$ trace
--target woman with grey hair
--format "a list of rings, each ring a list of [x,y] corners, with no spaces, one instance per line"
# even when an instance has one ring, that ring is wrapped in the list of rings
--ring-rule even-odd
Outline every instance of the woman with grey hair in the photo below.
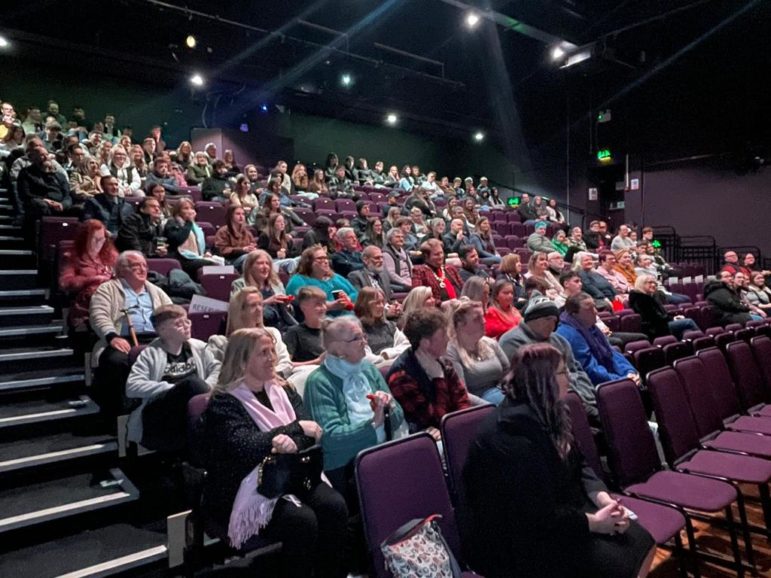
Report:
[[[325,472],[333,486],[345,496],[350,508],[356,505],[357,497],[353,475],[355,457],[362,450],[383,442],[400,433],[404,418],[401,407],[394,399],[380,371],[365,359],[367,338],[359,320],[352,316],[325,320],[322,326],[322,340],[326,355],[320,367],[309,376],[305,385],[304,399],[312,417],[327,432],[322,441],[325,458]]]

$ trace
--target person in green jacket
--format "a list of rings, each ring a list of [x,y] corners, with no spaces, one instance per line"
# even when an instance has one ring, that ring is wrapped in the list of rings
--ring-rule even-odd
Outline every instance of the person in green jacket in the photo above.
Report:
[[[322,326],[322,341],[326,352],[321,366],[310,375],[306,382],[304,394],[305,403],[313,418],[323,429],[324,470],[332,485],[345,496],[347,501],[355,504],[357,499],[353,474],[355,457],[362,450],[376,445],[401,434],[403,430],[404,417],[401,407],[394,399],[380,371],[372,364],[364,360],[367,346],[366,336],[358,319],[352,316],[345,316],[325,321]]]

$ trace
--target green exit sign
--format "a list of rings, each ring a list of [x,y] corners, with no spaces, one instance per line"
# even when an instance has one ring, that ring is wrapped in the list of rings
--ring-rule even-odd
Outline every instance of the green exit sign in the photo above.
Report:
[[[602,161],[606,161],[611,160],[612,157],[610,149],[600,149],[602,150],[598,150],[596,156],[598,160]]]

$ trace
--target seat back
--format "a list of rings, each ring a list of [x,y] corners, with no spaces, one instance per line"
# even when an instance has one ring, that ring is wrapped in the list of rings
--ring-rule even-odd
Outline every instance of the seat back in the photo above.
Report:
[[[635,351],[633,355],[634,364],[643,380],[647,379],[647,374],[652,371],[666,365],[665,354],[661,348],[651,346],[648,348]]]
[[[751,347],[756,363],[765,382],[766,392],[771,391],[771,339],[764,335],[752,338],[751,343]]]
[[[634,313],[630,314],[627,314],[620,317],[620,331],[624,332],[639,333],[641,332],[641,315]]]
[[[646,419],[645,409],[637,385],[629,379],[604,383],[598,387],[597,395],[599,414],[607,440],[609,451],[609,465],[616,479],[622,487],[644,481],[661,467],[654,439]]]
[[[747,410],[765,402],[767,398],[763,378],[753,356],[750,346],[746,342],[738,341],[728,344],[726,351],[726,356],[733,380],[736,385],[743,408]]]
[[[220,203],[214,202],[199,201],[195,203],[195,207],[198,220],[205,221],[210,223],[217,228],[226,225],[226,207]]]
[[[638,340],[629,342],[625,346],[625,353],[629,353],[632,354],[636,351],[644,349],[651,348],[651,343],[647,340]]]
[[[684,340],[692,341],[705,335],[702,330],[688,330],[684,331],[683,336]]]
[[[148,258],[147,261],[148,269],[161,275],[168,276],[171,270],[176,269],[181,269],[181,265],[177,259],[169,258]]]
[[[703,362],[708,380],[707,384],[716,401],[715,409],[719,412],[720,417],[723,421],[732,416],[739,414],[741,410],[738,398],[738,394],[725,358],[719,348],[714,347],[697,351],[697,357]]]
[[[689,356],[693,354],[693,347],[691,343],[687,342],[677,342],[673,343],[669,343],[663,347],[666,363],[670,365],[674,363],[677,360]]]
[[[695,352],[706,348],[715,347],[715,341],[713,337],[708,335],[707,335],[693,339],[692,343],[694,351]]]
[[[355,473],[365,532],[376,577],[383,578],[391,576],[385,568],[380,543],[401,526],[412,519],[423,518],[433,514],[439,514],[443,517],[439,522],[443,535],[452,551],[459,557],[460,552],[458,535],[453,508],[445,481],[440,457],[434,439],[426,433],[421,433],[380,445],[360,452],[356,459]]]
[[[575,441],[589,466],[594,470],[597,476],[604,479],[605,475],[602,466],[601,461],[587,416],[580,398],[575,392],[569,392],[565,399],[569,409],[571,420],[572,433]]]
[[[668,367],[657,370],[649,374],[647,384],[652,398],[654,409],[659,427],[658,432],[668,463],[673,464],[689,452],[699,447],[700,436],[693,418],[686,394],[678,375],[674,369]]]
[[[669,344],[673,344],[678,342],[677,338],[671,335],[664,336],[658,337],[653,340],[653,345],[664,348],[663,347]]]
[[[60,242],[64,240],[74,240],[75,236],[77,232],[79,223],[77,217],[55,217],[45,216],[40,220],[39,229],[39,253],[41,261],[52,261],[56,253],[56,250]]]
[[[189,313],[188,316],[192,324],[191,330],[191,334],[193,338],[205,341],[211,336],[218,333],[223,322],[227,316],[227,312],[199,312],[197,313]]]
[[[495,406],[486,404],[447,414],[442,418],[440,427],[442,434],[443,448],[452,497],[457,507],[463,495],[462,482],[462,472],[471,444],[475,438],[480,424],[484,421],[486,417],[495,411]]]
[[[722,428],[722,421],[719,413],[716,408],[718,401],[708,385],[709,379],[706,373],[706,369],[702,360],[695,356],[691,356],[675,361],[674,367],[679,377],[688,400],[700,439]]]
[[[236,279],[240,278],[240,274],[236,273],[228,274],[209,274],[200,276],[200,281],[208,297],[222,301],[229,301],[231,286]]]

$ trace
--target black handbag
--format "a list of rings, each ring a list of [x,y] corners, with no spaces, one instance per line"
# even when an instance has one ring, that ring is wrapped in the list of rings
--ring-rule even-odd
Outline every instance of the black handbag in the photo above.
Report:
[[[302,494],[309,491],[320,482],[323,469],[323,454],[321,445],[316,445],[293,454],[269,454],[260,464],[257,476],[257,492],[267,498],[276,498],[282,495],[291,494]]]

